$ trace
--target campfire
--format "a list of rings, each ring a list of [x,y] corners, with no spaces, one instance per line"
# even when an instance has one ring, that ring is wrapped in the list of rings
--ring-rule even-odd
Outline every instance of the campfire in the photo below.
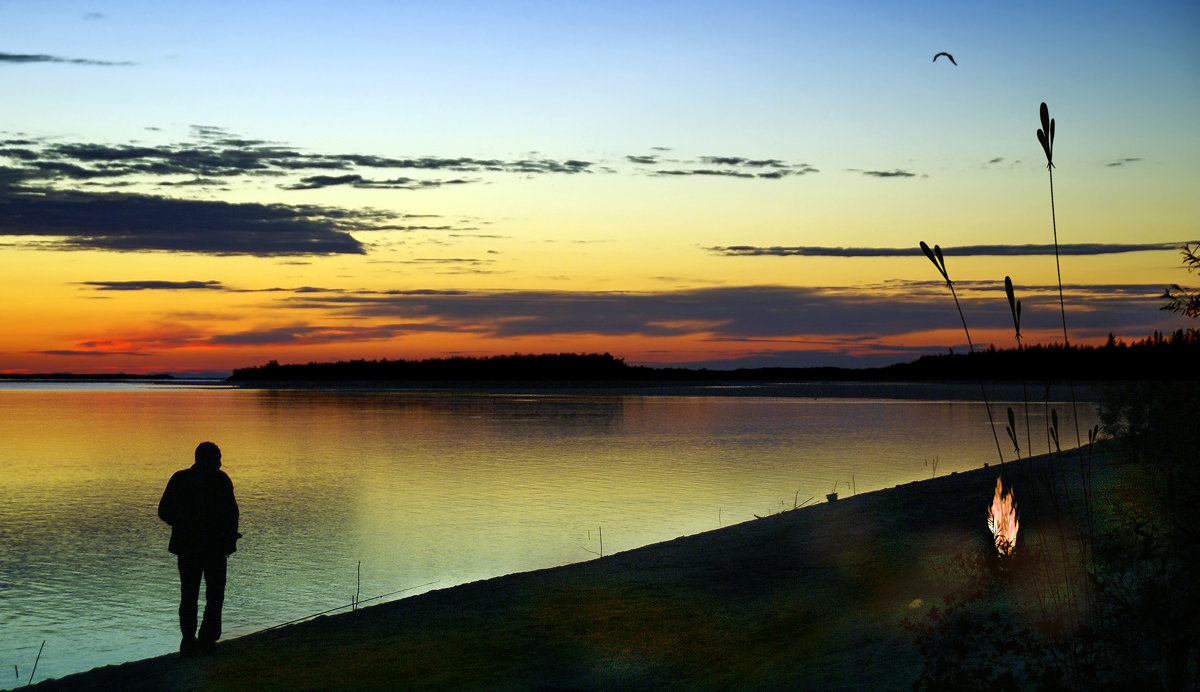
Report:
[[[1003,492],[1001,480],[998,476],[996,484],[995,493],[988,511],[988,527],[994,537],[996,547],[1000,555],[1005,556],[1010,555],[1014,552],[1018,527],[1018,521],[1015,502],[1011,490]]]

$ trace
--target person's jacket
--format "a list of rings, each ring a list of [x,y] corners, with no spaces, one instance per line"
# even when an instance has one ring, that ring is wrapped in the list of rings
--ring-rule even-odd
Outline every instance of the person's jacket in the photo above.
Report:
[[[197,463],[190,468],[178,471],[171,477],[159,503],[158,516],[173,528],[168,549],[173,554],[216,554],[227,555],[236,552],[239,512],[230,478],[224,471]]]

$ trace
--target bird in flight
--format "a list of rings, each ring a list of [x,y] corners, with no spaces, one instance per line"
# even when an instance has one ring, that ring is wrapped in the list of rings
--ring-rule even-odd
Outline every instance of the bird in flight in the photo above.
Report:
[[[950,61],[953,65],[958,66],[953,56],[946,52],[939,52],[932,58],[935,63],[939,56],[946,56]]]

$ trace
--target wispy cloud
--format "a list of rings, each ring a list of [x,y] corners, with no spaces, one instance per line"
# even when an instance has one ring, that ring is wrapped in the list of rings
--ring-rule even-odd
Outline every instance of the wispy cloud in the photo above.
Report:
[[[416,323],[370,326],[322,325],[299,324],[288,326],[262,328],[215,335],[206,340],[206,344],[220,346],[262,346],[266,345],[283,346],[340,343],[348,341],[363,342],[392,339],[398,334],[426,331],[439,331],[429,326]]]
[[[1122,167],[1134,162],[1138,162],[1142,160],[1140,157],[1124,157],[1105,163],[1105,167]]]
[[[647,174],[660,177],[704,176],[749,179],[779,179],[785,177],[820,172],[808,163],[789,163],[779,159],[757,159],[748,157],[707,155],[693,160],[675,159],[664,159],[659,153],[650,155],[628,155],[624,157],[626,162],[641,166],[657,167]],[[668,151],[667,149],[655,147],[655,151]]]
[[[785,177],[803,175],[819,172],[820,170],[807,164],[770,166],[768,170],[745,170],[748,164],[718,168],[708,168],[704,167],[690,168],[656,169],[650,175],[662,177],[691,176],[707,176],[728,177],[748,179],[780,179]],[[761,165],[753,168],[762,169]]]
[[[377,263],[391,264],[414,265],[423,266],[426,273],[446,275],[473,275],[494,274],[498,273],[493,267],[495,260],[464,257],[420,257],[404,260],[386,260]]]
[[[916,177],[917,174],[904,170],[899,169],[887,170],[876,170],[846,169],[854,172],[858,172],[869,177],[884,178],[905,178]]]
[[[0,52],[0,64],[22,64],[53,63],[98,66],[131,66],[137,63],[125,61],[112,61],[78,58],[71,58],[42,54],[17,54]]]
[[[154,355],[153,353],[137,351],[117,351],[98,349],[53,349],[51,350],[34,351],[30,353],[42,355],[74,357],[104,357],[119,356],[148,357]]]
[[[1019,166],[1023,162],[1019,159],[1011,159],[1001,156],[995,156],[982,163],[979,168],[987,170],[992,168],[992,170],[1002,168],[1006,170],[1011,170]]]
[[[783,256],[857,257],[902,257],[923,255],[918,246],[907,248],[799,246],[770,246],[730,245],[705,248],[711,253],[728,257]],[[1177,250],[1186,243],[1181,242],[1127,244],[1101,243],[1059,244],[1058,249],[1059,255],[1087,256],[1149,251]],[[1054,255],[1055,247],[1051,244],[1037,244],[1007,245],[992,245],[946,246],[941,249],[946,256],[1019,256]]]
[[[252,330],[214,336],[210,339],[210,343],[225,345],[258,345],[267,344],[284,345],[297,343],[329,340],[333,338],[342,338],[346,337],[345,332],[305,326],[294,326],[259,330]]]
[[[756,174],[736,170],[722,169],[666,169],[654,171],[654,175],[666,177],[675,176],[721,176],[748,179],[758,177]]]
[[[89,281],[81,283],[101,291],[183,290],[224,290],[225,286],[219,281],[182,281],[146,280],[144,281]]]
[[[366,178],[358,174],[348,174],[339,176],[329,176],[321,175],[302,178],[297,183],[280,187],[290,190],[306,190],[340,186],[349,186],[361,189],[393,189],[414,190],[434,188],[446,185],[461,185],[479,181],[459,178],[447,180],[420,180],[404,177],[380,180]]]
[[[764,168],[785,169],[790,167],[778,159],[748,159],[743,157],[725,156],[704,156],[699,159],[705,163],[714,165],[743,166],[753,168]]]

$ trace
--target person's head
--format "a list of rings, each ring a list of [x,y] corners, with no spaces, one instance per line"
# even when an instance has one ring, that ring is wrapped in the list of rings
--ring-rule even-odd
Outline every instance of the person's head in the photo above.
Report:
[[[195,451],[195,464],[202,468],[214,469],[219,469],[221,465],[221,453],[219,447],[214,443],[206,441],[199,444]]]

